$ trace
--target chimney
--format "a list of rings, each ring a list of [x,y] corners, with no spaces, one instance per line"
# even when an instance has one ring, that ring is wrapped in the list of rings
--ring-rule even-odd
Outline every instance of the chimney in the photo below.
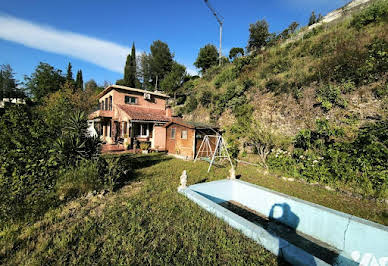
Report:
[[[172,116],[172,110],[171,106],[166,106],[166,116],[169,118],[173,117]]]

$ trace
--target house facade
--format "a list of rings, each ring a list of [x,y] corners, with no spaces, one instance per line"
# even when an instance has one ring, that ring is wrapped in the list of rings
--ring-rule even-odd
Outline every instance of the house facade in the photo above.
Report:
[[[116,85],[111,85],[104,89],[98,96],[98,110],[89,115],[90,122],[92,123],[98,134],[106,144],[113,144],[122,145],[126,148],[129,145],[132,149],[136,143],[143,142],[149,143],[152,149],[165,150],[166,129],[162,127],[172,119],[171,110],[167,104],[168,96],[158,92],[153,92]]]
[[[123,150],[128,148],[133,149],[139,148],[140,143],[145,142],[149,144],[151,149],[162,151],[166,151],[170,154],[187,159],[194,159],[202,140],[205,135],[214,135],[217,129],[203,124],[186,121],[177,117],[173,117],[171,109],[167,104],[168,96],[161,93],[148,91],[116,85],[111,85],[104,89],[98,96],[98,109],[89,115],[89,135],[99,135],[106,145],[119,147]]]

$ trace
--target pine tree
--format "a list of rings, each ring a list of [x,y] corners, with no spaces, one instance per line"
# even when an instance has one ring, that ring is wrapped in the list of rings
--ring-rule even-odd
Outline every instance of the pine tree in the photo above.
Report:
[[[310,26],[316,23],[317,22],[317,18],[314,11],[313,11],[309,19],[308,27],[309,26]]]
[[[83,90],[83,81],[82,70],[79,70],[77,73],[76,80],[75,84],[77,89],[79,89]]]
[[[70,62],[69,62],[67,70],[66,81],[74,81],[73,76],[72,70],[72,66]]]
[[[136,52],[134,43],[133,43],[131,52],[132,53],[128,54],[124,71],[124,82],[125,86],[132,87],[136,87]]]

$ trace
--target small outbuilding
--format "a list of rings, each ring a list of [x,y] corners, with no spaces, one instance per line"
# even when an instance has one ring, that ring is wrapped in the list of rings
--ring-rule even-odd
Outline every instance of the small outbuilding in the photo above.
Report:
[[[174,119],[163,126],[166,128],[166,149],[169,155],[173,155],[180,158],[189,159],[194,159],[199,149],[203,139],[207,135],[216,136],[219,132],[218,128],[214,126],[206,124],[181,120],[183,119],[173,118]],[[215,137],[210,139],[210,145],[214,151],[217,139]]]

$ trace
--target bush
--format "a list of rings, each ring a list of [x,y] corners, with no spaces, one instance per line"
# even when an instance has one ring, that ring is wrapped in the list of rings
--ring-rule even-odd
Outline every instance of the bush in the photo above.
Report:
[[[350,24],[352,26],[356,28],[356,29],[360,29],[365,26],[372,23],[376,23],[385,20],[387,20],[388,14],[388,1],[386,0],[379,0],[381,1],[377,1],[371,5],[354,16]]]
[[[388,96],[388,83],[384,84],[378,86],[373,89],[373,93],[376,98],[381,99],[382,99]]]
[[[212,96],[213,96],[211,92],[209,91],[205,91],[201,93],[200,98],[199,100],[201,105],[206,108],[211,104],[212,100]]]
[[[214,84],[216,88],[220,88],[224,83],[233,81],[234,80],[237,78],[237,74],[236,73],[233,69],[234,68],[227,68],[227,69],[223,71],[219,74],[217,75],[215,79]]]
[[[316,95],[318,102],[322,104],[322,109],[327,112],[331,109],[333,105],[338,107],[345,108],[347,105],[346,101],[341,97],[341,91],[339,87],[329,84],[328,85],[319,87],[316,91]]]
[[[150,143],[146,142],[141,142],[140,145],[140,149],[143,150],[148,150],[150,147]]]
[[[56,192],[58,196],[61,200],[66,200],[78,197],[87,193],[90,191],[101,189],[104,185],[104,181],[98,170],[98,162],[95,160],[83,160],[79,162],[78,161],[77,165],[65,170],[63,170],[58,179],[56,186]]]
[[[61,162],[57,160],[51,149],[52,141],[52,132],[48,130],[41,116],[33,111],[29,106],[12,106],[5,112],[0,121],[0,221],[17,219],[21,219],[27,216],[38,216],[50,206],[54,204],[49,202],[50,194],[55,184],[58,170],[60,166]]]
[[[186,104],[184,108],[184,112],[186,113],[190,113],[196,109],[198,105],[197,98],[196,100],[195,96],[191,95],[192,96],[189,96],[186,102]]]

